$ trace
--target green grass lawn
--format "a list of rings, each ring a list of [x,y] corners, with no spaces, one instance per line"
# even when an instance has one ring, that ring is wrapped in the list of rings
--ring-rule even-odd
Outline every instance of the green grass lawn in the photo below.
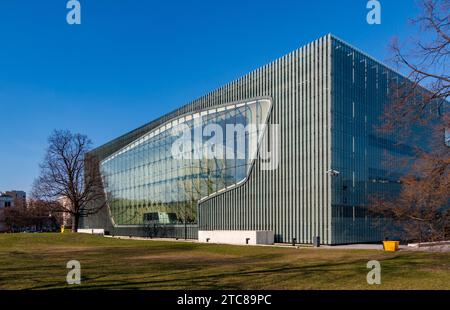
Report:
[[[450,289],[450,253],[430,253],[408,252],[387,253],[379,251],[301,248],[249,247],[172,242],[121,240],[78,234],[1,234],[0,239],[0,289],[58,289],[62,288],[79,289],[224,289],[387,289]],[[67,286],[66,281],[67,270],[66,265],[69,260],[77,260],[81,263],[82,275],[82,283],[78,286]],[[366,283],[366,276],[369,271],[365,266],[369,260],[377,260],[381,262],[382,270],[382,285],[371,286]]]

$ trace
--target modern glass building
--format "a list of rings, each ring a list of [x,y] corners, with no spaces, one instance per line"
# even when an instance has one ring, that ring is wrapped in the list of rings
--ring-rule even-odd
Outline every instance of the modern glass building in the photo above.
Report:
[[[320,236],[322,244],[338,244],[379,241],[384,238],[382,230],[375,226],[366,208],[370,195],[381,192],[398,191],[401,172],[382,164],[387,154],[397,157],[414,155],[408,145],[399,145],[389,137],[381,135],[374,129],[389,99],[389,85],[404,80],[402,76],[365,54],[332,35],[327,35],[144,126],[122,136],[92,151],[89,155],[98,158],[104,184],[105,200],[108,206],[96,214],[82,220],[83,228],[103,228],[111,234],[145,236],[150,234],[178,238],[197,238],[198,230],[268,230],[274,232],[276,242],[312,243],[314,237]],[[234,130],[225,135],[215,136],[225,147],[219,152],[223,156],[207,156],[213,151],[209,142],[213,134],[208,125],[226,127],[233,124]],[[274,169],[265,169],[268,159],[260,155],[265,150],[277,155]],[[176,145],[180,140],[179,127],[189,134],[181,148]],[[180,157],[174,156],[174,148],[180,151]]]

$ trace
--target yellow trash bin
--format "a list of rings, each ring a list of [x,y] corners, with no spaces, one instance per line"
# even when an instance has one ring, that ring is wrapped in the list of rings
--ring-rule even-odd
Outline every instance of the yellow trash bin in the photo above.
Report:
[[[64,234],[65,228],[64,224],[63,226],[62,224],[61,226],[60,230],[61,228],[61,233]]]
[[[398,241],[384,241],[383,243],[384,251],[391,252],[396,252],[398,250],[400,242]]]

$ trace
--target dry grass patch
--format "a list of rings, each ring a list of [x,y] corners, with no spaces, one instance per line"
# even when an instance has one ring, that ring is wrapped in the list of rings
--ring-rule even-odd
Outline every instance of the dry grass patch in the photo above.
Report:
[[[0,289],[180,289],[184,290],[205,289],[243,289],[247,290],[262,289],[449,289],[450,277],[450,253],[431,253],[409,252],[388,253],[370,250],[354,250],[299,248],[252,247],[173,242],[122,240],[85,235],[70,234],[22,234],[18,235],[0,235]],[[66,285],[65,278],[67,274],[66,263],[74,259],[80,261],[82,268],[82,285],[74,287]],[[382,266],[382,286],[369,286],[366,281],[367,270],[366,265],[369,260],[379,260]]]

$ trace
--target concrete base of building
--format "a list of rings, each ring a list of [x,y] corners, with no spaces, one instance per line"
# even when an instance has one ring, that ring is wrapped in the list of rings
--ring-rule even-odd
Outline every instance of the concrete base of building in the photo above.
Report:
[[[215,231],[199,231],[198,234],[199,238],[199,242],[206,243],[228,244],[239,245],[274,245],[274,231]]]
[[[105,230],[103,229],[78,229],[78,231],[76,232],[83,234],[101,235],[103,235],[105,234]]]

